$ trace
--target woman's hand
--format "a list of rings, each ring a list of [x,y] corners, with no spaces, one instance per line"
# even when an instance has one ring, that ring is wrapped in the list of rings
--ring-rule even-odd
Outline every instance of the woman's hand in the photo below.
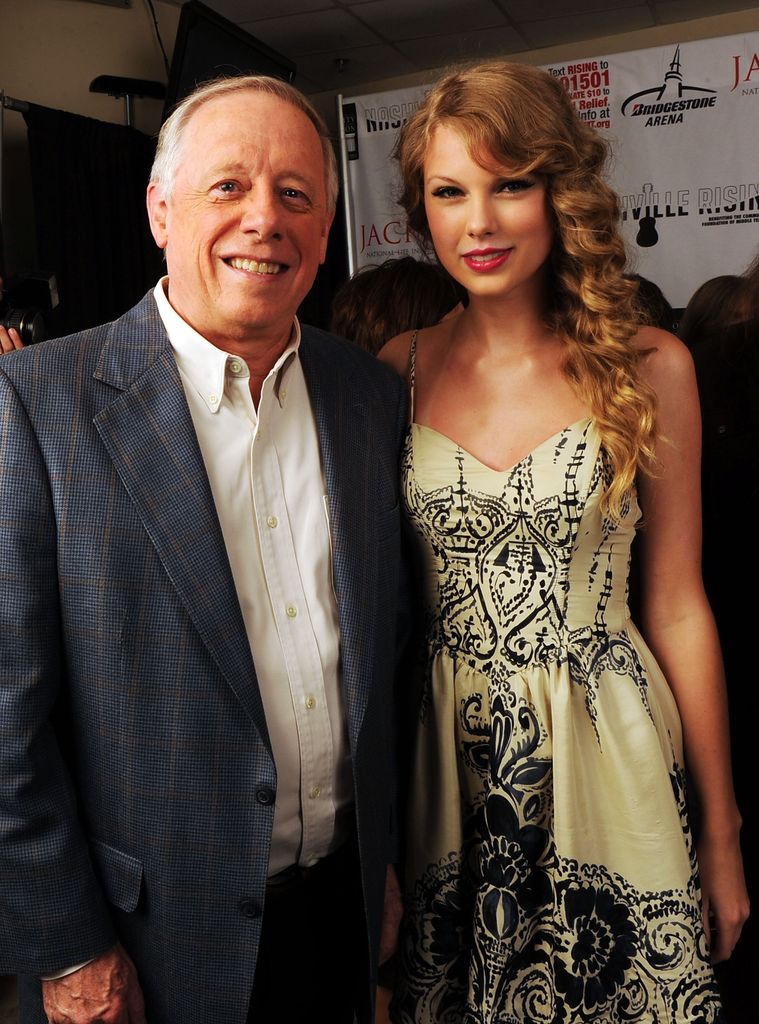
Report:
[[[737,832],[732,836],[703,834],[699,843],[698,856],[702,893],[704,924],[711,951],[711,958],[714,963],[726,960],[730,957],[737,942],[744,924],[749,915],[749,901],[745,883],[739,840]]]

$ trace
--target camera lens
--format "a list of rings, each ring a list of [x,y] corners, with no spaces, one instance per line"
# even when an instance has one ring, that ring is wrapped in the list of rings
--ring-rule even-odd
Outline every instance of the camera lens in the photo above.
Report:
[[[39,310],[34,308],[20,309],[6,308],[5,312],[0,320],[0,324],[8,329],[15,328],[18,332],[24,346],[36,343],[45,340],[45,326],[42,314]]]

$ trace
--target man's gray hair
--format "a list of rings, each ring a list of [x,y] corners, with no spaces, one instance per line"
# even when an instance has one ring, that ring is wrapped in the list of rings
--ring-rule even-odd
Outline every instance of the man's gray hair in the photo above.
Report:
[[[185,128],[193,114],[208,101],[223,96],[245,91],[262,92],[279,98],[302,111],[315,127],[320,140],[323,154],[325,181],[329,211],[333,212],[336,206],[339,185],[336,158],[326,125],[318,111],[301,92],[282,80],[272,77],[260,75],[248,75],[213,80],[199,87],[182,100],[162,126],[159,134],[156,152],[149,180],[160,187],[168,199],[172,194],[176,175],[180,162]]]

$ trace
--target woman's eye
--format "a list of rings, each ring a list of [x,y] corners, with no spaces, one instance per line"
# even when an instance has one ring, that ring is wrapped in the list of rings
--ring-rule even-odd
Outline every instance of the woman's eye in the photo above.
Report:
[[[502,182],[499,188],[501,192],[516,193],[528,190],[535,184],[534,180],[525,178],[521,179],[509,179]]]
[[[432,195],[443,199],[450,198],[454,198],[461,195],[461,190],[453,186],[442,186],[433,190]]]

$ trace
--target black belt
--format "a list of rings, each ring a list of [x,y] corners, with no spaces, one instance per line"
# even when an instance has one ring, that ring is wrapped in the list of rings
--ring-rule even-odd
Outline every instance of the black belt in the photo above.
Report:
[[[353,843],[348,842],[335,851],[310,866],[292,865],[267,879],[267,895],[277,895],[287,893],[302,885],[316,882],[331,875],[337,874],[349,855],[351,850],[355,848]]]

